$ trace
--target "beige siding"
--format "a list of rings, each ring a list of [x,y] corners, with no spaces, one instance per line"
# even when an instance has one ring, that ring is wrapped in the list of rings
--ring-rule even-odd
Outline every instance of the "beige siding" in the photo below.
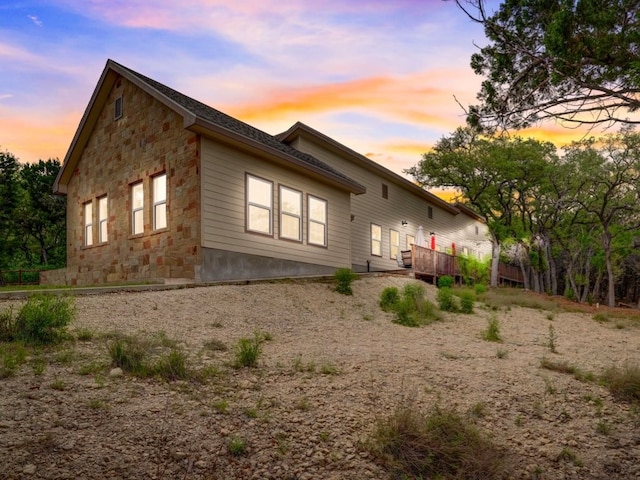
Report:
[[[335,267],[351,265],[349,210],[349,194],[308,178],[302,174],[204,138],[202,144],[202,247]],[[254,175],[273,182],[273,237],[245,232],[245,174]],[[296,242],[279,239],[279,188],[280,184],[303,192],[303,242]],[[328,205],[328,248],[307,245],[307,194],[326,200]]]
[[[351,212],[355,217],[352,223],[352,264],[364,267],[369,262],[372,270],[398,268],[395,260],[390,259],[390,229],[397,230],[400,235],[400,248],[405,249],[407,235],[416,235],[419,226],[423,226],[427,243],[429,239],[429,232],[435,232],[437,248],[445,251],[454,242],[459,253],[464,245],[470,250],[478,251],[486,248],[486,230],[485,225],[464,214],[454,215],[412,192],[398,183],[394,183],[377,172],[350,159],[341,157],[306,138],[298,137],[292,145],[297,149],[315,156],[347,175],[366,187],[367,191],[364,195],[353,195],[351,201]],[[371,222],[382,226],[382,257],[371,255],[370,228]],[[382,198],[382,184],[388,185],[388,199]],[[428,206],[432,206],[433,218],[428,218]],[[475,224],[479,225],[479,235],[475,235]],[[403,220],[408,222],[406,226],[401,225]]]

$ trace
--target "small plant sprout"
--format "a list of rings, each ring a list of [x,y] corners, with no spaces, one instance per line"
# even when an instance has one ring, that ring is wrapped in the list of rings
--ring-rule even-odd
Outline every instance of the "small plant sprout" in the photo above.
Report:
[[[240,456],[246,453],[246,442],[242,437],[234,436],[229,439],[228,445],[228,449],[230,453],[234,456]]]
[[[556,340],[555,332],[552,324],[549,325],[549,330],[548,347],[551,353],[557,353]]]
[[[500,324],[495,314],[492,314],[488,321],[488,325],[486,330],[482,334],[482,338],[487,341],[496,342],[502,342],[502,338],[500,334]]]

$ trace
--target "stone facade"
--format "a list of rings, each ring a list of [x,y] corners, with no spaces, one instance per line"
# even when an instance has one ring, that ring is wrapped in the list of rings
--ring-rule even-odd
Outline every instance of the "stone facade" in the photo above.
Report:
[[[148,281],[174,279],[196,281],[196,266],[201,265],[200,219],[200,136],[184,129],[182,117],[124,78],[119,78],[112,89],[68,186],[67,213],[67,263],[65,283],[72,285],[86,285],[110,282]],[[152,217],[152,178],[163,173],[167,175],[167,228],[154,232]],[[142,181],[144,194],[144,233],[132,236],[132,205],[131,186]],[[108,240],[103,243],[98,243],[98,198],[108,195]],[[85,246],[83,207],[88,202],[93,202],[93,246]],[[115,119],[115,101],[122,97],[122,117]]]

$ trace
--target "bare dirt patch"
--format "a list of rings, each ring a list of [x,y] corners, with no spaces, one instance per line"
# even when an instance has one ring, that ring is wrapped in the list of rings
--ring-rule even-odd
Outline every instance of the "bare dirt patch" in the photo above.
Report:
[[[608,366],[640,361],[640,327],[596,322],[591,313],[567,313],[516,307],[493,310],[477,303],[474,315],[444,314],[444,320],[418,329],[392,324],[393,314],[380,311],[378,296],[384,288],[415,281],[405,277],[365,277],[353,283],[354,296],[339,295],[326,283],[287,283],[205,287],[142,293],[118,293],[76,297],[77,317],[70,330],[90,335],[90,340],[69,342],[41,353],[34,353],[12,376],[0,379],[0,478],[225,479],[330,479],[391,478],[366,449],[377,419],[390,415],[398,405],[408,401],[425,411],[435,404],[454,408],[467,416],[509,452],[511,478],[570,479],[623,479],[640,477],[640,413],[636,406],[615,401],[603,385],[540,367],[543,358],[566,363],[597,376]],[[137,378],[130,375],[112,376],[107,345],[114,333],[174,341],[187,353],[189,368],[216,371],[204,383]],[[257,331],[269,334],[257,369],[233,368],[233,347],[241,337],[251,337]],[[502,343],[487,342],[481,336],[493,314],[499,319]],[[3,301],[0,310],[21,304],[17,301]],[[555,353],[550,350],[550,325],[553,329]],[[426,285],[428,298],[435,299],[435,288]]]

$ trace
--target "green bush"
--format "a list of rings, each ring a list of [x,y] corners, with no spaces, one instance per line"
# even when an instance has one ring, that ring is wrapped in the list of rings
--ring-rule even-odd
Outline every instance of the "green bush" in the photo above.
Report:
[[[248,338],[244,337],[239,340],[235,347],[235,356],[236,360],[235,363],[236,367],[247,367],[251,368],[256,367],[262,350],[262,344],[264,340],[263,336],[257,333],[255,333],[253,338]]]
[[[438,278],[437,283],[438,288],[452,288],[454,285],[454,280],[453,276],[445,275]]]
[[[474,286],[475,293],[478,295],[480,295],[486,293],[487,289],[487,288],[486,284],[482,283],[476,283]]]
[[[379,304],[382,310],[386,312],[394,310],[400,299],[400,295],[399,291],[397,287],[387,287],[381,292]]]
[[[500,333],[500,324],[496,316],[492,315],[488,320],[487,330],[484,331],[482,335],[485,340],[493,342],[503,342]]]
[[[460,255],[456,257],[463,283],[466,285],[473,285],[484,284],[489,283],[491,258],[483,261],[471,256]]]
[[[458,303],[456,298],[453,294],[452,289],[447,287],[441,287],[438,291],[436,297],[440,310],[450,312],[457,312],[459,309]]]
[[[503,478],[507,468],[505,451],[497,446],[466,418],[451,410],[447,410],[436,407],[426,415],[408,406],[401,406],[389,417],[378,422],[370,445],[372,452],[391,471],[395,478],[417,478],[484,479],[489,480]]]
[[[475,296],[473,292],[467,291],[463,291],[460,296],[460,311],[463,313],[469,314],[473,313],[474,304],[475,300]]]
[[[434,304],[425,298],[425,289],[420,283],[408,283],[403,288],[401,294],[398,294],[398,290],[394,287],[390,287],[386,289],[381,296],[381,308],[383,305],[383,298],[388,298],[390,297],[395,299],[394,303],[389,303],[387,311],[393,311],[397,315],[393,322],[405,326],[416,327],[428,324],[441,319],[440,314]]]
[[[340,268],[335,271],[334,276],[337,283],[335,289],[338,292],[345,295],[352,295],[352,288],[351,283],[357,278],[357,274],[349,268]]]
[[[46,344],[57,343],[65,337],[67,325],[72,321],[75,315],[75,308],[73,298],[49,295],[32,295],[20,309],[15,320],[15,335],[16,339],[32,344]]]

